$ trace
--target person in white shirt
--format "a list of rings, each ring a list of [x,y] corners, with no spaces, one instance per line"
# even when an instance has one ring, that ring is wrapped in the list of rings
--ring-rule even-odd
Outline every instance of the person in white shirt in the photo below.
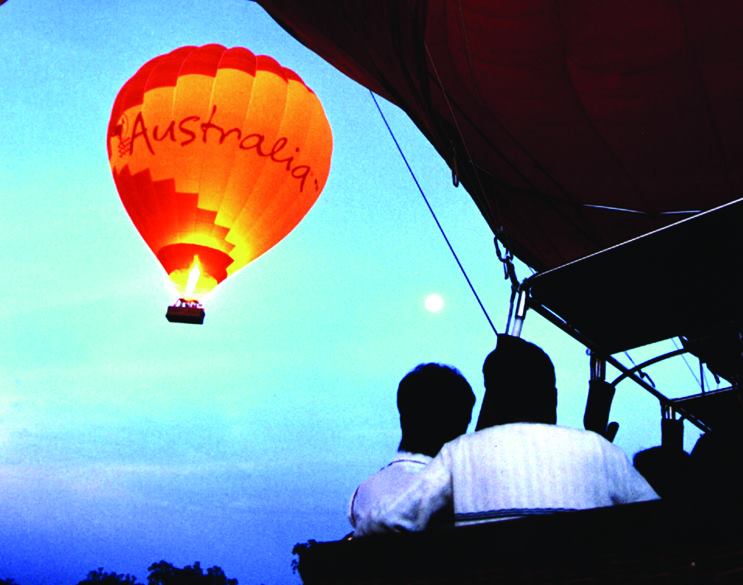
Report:
[[[396,455],[390,463],[358,486],[349,502],[348,517],[356,535],[357,528],[368,525],[370,511],[382,501],[396,496],[407,488],[419,472],[423,470],[444,444],[465,432],[470,422],[475,399],[471,386],[458,370],[452,367],[435,363],[419,364],[404,376],[398,385],[397,400],[402,437]],[[451,508],[438,512],[441,518],[451,517]]]
[[[464,435],[446,444],[428,466],[397,497],[380,500],[355,529],[358,536],[389,531],[419,531],[428,527],[431,519],[439,510],[452,506],[457,525],[539,514],[600,507],[654,499],[659,497],[634,467],[624,452],[596,433],[556,425],[557,392],[553,365],[548,356],[537,346],[515,337],[500,335],[496,349],[486,358],[483,369],[486,390],[475,433]]]

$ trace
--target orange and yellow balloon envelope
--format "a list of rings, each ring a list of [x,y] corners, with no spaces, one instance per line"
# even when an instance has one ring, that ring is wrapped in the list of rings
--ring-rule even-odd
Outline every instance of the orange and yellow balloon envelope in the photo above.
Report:
[[[332,133],[320,101],[297,74],[267,56],[255,55],[247,49],[208,45],[200,47],[182,47],[148,61],[123,85],[113,105],[107,140],[109,160],[120,197],[137,230],[161,263],[183,300],[190,301],[206,293],[276,244],[300,222],[320,195],[328,177],[332,148]]]

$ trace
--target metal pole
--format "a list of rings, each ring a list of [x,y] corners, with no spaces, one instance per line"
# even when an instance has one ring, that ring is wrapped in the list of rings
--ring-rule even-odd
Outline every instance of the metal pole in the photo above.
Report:
[[[551,323],[569,335],[589,349],[598,351],[598,347],[571,327],[556,315],[538,303],[534,303],[530,307]],[[607,356],[606,361],[634,382],[646,390],[660,401],[661,408],[671,404],[671,400],[665,396],[627,367],[612,356]],[[684,418],[704,432],[708,431],[707,427],[695,417],[677,405],[676,407],[678,411]]]
[[[506,333],[514,337],[520,337],[527,309],[527,300],[528,294],[526,289],[520,286],[518,293],[517,303],[513,321],[511,325],[511,330]]]

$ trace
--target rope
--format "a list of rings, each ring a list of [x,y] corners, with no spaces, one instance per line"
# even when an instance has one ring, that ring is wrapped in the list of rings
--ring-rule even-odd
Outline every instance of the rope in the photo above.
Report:
[[[681,356],[687,368],[697,384],[699,385],[701,390],[704,391],[704,384],[696,374],[689,363],[685,356]],[[676,340],[676,338],[672,338],[672,342],[675,348],[679,350],[679,346]]]
[[[433,218],[452,255],[458,266],[487,321],[496,336],[500,335],[499,334],[472,283],[442,226],[439,220],[418,180],[405,155],[379,104],[373,92],[370,90],[370,94],[379,113],[394,143],[413,180],[421,196]]]

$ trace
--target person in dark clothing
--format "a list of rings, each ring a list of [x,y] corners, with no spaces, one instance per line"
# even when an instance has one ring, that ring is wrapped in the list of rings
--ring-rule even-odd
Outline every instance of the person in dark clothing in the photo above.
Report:
[[[693,465],[691,456],[683,450],[671,448],[664,446],[657,446],[637,452],[633,458],[633,465],[649,483],[662,499],[672,501],[681,502],[688,501],[695,493]]]
[[[743,454],[743,437],[738,430],[725,432],[719,431],[713,431],[703,434],[697,441],[691,453],[691,460],[694,474],[696,478],[695,486],[701,496],[707,499],[712,497],[719,501],[741,501],[743,494],[743,479],[740,472],[739,463]]]

